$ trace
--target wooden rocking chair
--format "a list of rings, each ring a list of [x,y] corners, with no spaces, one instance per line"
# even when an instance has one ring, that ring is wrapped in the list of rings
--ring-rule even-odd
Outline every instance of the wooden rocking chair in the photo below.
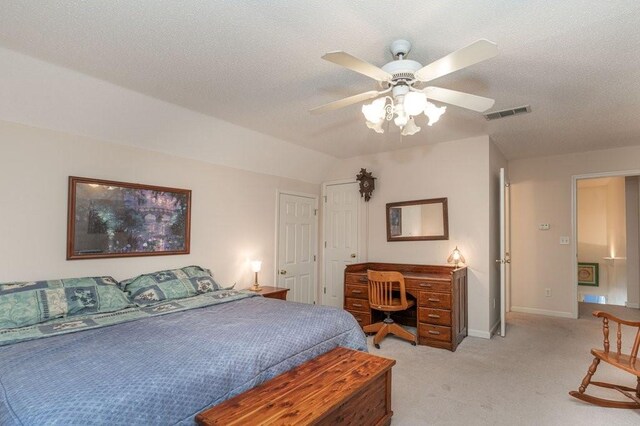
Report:
[[[637,357],[640,345],[640,322],[622,320],[608,313],[600,311],[596,311],[592,314],[603,319],[604,350],[592,349],[591,352],[595,357],[578,390],[569,392],[570,395],[581,400],[603,407],[640,409],[640,364]],[[637,385],[635,389],[629,387],[602,382],[592,382],[591,379],[595,372],[601,360],[635,376],[637,380]],[[586,389],[589,384],[616,390],[633,401],[619,401],[600,398],[585,393]],[[630,355],[621,353],[622,341],[622,328],[623,324],[637,329],[633,346]],[[609,321],[617,322],[617,349],[615,353],[610,352],[609,333]]]

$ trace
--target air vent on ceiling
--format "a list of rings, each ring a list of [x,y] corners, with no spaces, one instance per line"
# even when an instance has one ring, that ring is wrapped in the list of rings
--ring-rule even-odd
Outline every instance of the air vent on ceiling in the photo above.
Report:
[[[484,117],[488,120],[493,120],[507,117],[522,114],[531,112],[531,108],[530,105],[526,105],[519,107],[486,113],[485,112]]]

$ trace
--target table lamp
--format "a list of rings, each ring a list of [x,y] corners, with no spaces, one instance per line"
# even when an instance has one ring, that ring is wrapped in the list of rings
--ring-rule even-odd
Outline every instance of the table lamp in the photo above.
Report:
[[[457,246],[455,248],[450,255],[447,260],[448,263],[454,263],[456,270],[458,267],[459,263],[466,263],[464,256],[462,255]]]
[[[251,261],[251,268],[255,275],[254,285],[249,290],[257,292],[262,290],[258,283],[258,273],[261,269],[261,264],[263,263],[259,260],[253,260],[255,261]]]

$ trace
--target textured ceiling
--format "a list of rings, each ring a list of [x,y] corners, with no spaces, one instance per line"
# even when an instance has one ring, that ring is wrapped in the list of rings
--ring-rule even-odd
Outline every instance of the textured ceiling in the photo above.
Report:
[[[0,45],[16,50],[221,119],[341,158],[483,134],[489,134],[509,159],[640,144],[640,1],[620,1],[454,1],[271,1],[151,0],[90,2],[86,1],[0,0]],[[307,109],[347,96],[376,88],[370,79],[319,59],[327,51],[343,50],[380,66],[391,60],[388,44],[399,37],[414,43],[409,58],[426,64],[482,37],[498,43],[500,56],[433,82],[437,85],[497,99],[493,110],[530,104],[533,113],[489,122],[480,115],[450,106],[440,122],[414,136],[402,138],[395,128],[381,136],[366,128],[358,106],[311,117]]]

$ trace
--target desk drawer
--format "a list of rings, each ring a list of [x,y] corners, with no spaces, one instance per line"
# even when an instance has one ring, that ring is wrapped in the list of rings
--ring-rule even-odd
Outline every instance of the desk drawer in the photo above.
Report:
[[[355,311],[347,310],[348,312],[352,314],[360,326],[364,326],[372,324],[371,323],[371,317],[370,313],[366,313]]]
[[[429,339],[442,341],[449,342],[451,341],[451,327],[442,326],[427,324],[418,323],[419,336]]]
[[[452,322],[451,311],[447,310],[427,308],[422,308],[422,306],[419,310],[419,318],[420,322],[425,323],[439,325],[451,326]]]
[[[349,310],[350,311],[363,311],[367,312],[370,310],[370,306],[368,300],[353,298],[346,298],[346,304],[345,309]]]
[[[353,284],[360,285],[364,285],[368,284],[368,278],[366,273],[364,274],[351,274],[349,273],[345,275],[345,285]]]
[[[368,286],[360,285],[346,285],[345,290],[345,296],[348,298],[352,298],[363,299],[368,300]]]
[[[451,282],[435,281],[423,280],[412,278],[405,279],[405,284],[407,289],[424,290],[434,291],[439,292],[451,292]]]
[[[447,293],[423,292],[419,292],[418,305],[421,307],[425,307],[441,309],[451,309],[451,294]]]

